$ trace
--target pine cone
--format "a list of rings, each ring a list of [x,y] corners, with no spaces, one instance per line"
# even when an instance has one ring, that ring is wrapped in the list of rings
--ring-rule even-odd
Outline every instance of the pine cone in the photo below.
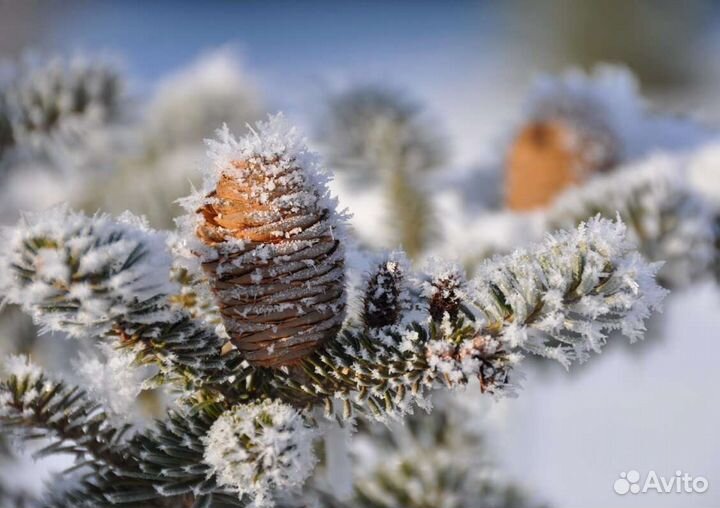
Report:
[[[217,250],[216,259],[203,259],[203,265],[217,299],[226,329],[234,345],[245,354],[248,361],[254,365],[272,367],[291,364],[306,356],[323,342],[335,336],[339,330],[344,317],[344,260],[342,248],[334,230],[334,211],[322,205],[321,194],[293,153],[277,153],[271,156],[252,154],[243,160],[234,160],[221,173],[216,187],[198,212],[202,218],[195,233],[204,244]]]
[[[455,320],[458,316],[462,302],[462,296],[465,285],[465,274],[458,268],[449,264],[439,269],[437,274],[428,281],[424,283],[424,292],[429,304],[429,312],[434,321],[441,322],[447,314],[451,320]]]
[[[530,121],[520,130],[509,151],[506,164],[506,204],[510,209],[518,211],[535,209],[549,205],[560,192],[573,185],[581,184],[595,173],[611,169],[619,160],[620,145],[619,141],[604,119],[599,106],[573,97],[550,97],[543,103],[536,106],[537,111]]]
[[[372,274],[367,278],[363,301],[362,319],[368,329],[379,329],[397,324],[403,311],[408,309],[410,305],[408,292],[405,283],[407,267],[407,261],[402,253],[395,253],[378,265]]]

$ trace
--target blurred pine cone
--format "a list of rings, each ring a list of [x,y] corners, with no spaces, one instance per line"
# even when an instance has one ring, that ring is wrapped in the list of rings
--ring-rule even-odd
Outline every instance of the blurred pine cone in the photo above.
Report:
[[[595,173],[608,170],[615,166],[620,160],[621,142],[609,123],[603,106],[590,98],[562,89],[543,97],[533,106],[534,110],[525,124],[519,131],[510,148],[506,163],[506,206],[513,210],[522,211],[540,208],[549,205],[557,195],[570,186],[583,183]]]

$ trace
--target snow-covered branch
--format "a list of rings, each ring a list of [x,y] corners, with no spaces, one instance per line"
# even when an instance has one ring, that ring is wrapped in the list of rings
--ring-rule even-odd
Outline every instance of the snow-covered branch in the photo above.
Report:
[[[90,217],[61,208],[27,217],[5,233],[0,265],[0,287],[7,301],[19,305],[47,330],[98,340],[136,356],[116,358],[120,365],[154,365],[157,383],[172,382],[184,402],[154,426],[120,444],[103,408],[79,390],[52,383],[31,367],[0,384],[3,423],[18,431],[37,428],[60,439],[47,450],[91,455],[99,471],[57,501],[95,508],[108,505],[155,507],[272,506],[303,484],[315,465],[312,442],[326,423],[315,410],[322,405],[328,415],[349,418],[354,411],[381,419],[402,416],[436,389],[462,387],[476,377],[483,392],[499,395],[512,391],[517,380],[515,366],[528,353],[554,359],[566,366],[599,351],[615,330],[634,340],[642,336],[645,320],[658,309],[665,293],[654,281],[659,264],[649,264],[634,250],[624,224],[596,217],[574,229],[550,234],[542,243],[484,262],[470,281],[457,266],[437,260],[423,273],[414,273],[400,252],[385,258],[367,278],[360,301],[347,302],[345,255],[349,246],[344,217],[327,188],[328,176],[298,133],[279,116],[258,124],[246,138],[236,139],[225,128],[210,146],[212,160],[201,189],[183,202],[189,213],[181,219],[181,238],[174,247],[189,254],[184,267],[168,253],[166,237],[126,214],[117,221],[101,214]],[[357,319],[345,316],[348,308],[360,311]]]
[[[354,407],[382,418],[394,413],[404,413],[411,402],[422,402],[423,396],[438,386],[454,387],[464,385],[470,378],[478,378],[484,391],[499,393],[511,388],[514,380],[513,368],[527,353],[554,359],[568,367],[572,361],[585,361],[591,352],[598,352],[612,332],[618,330],[632,341],[642,337],[645,320],[658,309],[666,292],[655,283],[655,274],[661,265],[646,263],[633,249],[623,224],[602,219],[594,219],[572,231],[549,235],[542,244],[486,261],[474,279],[465,283],[461,271],[445,268],[432,278],[413,310],[388,313],[388,325],[375,329],[368,326],[348,325],[336,340],[331,341],[301,362],[305,379],[278,370],[275,381],[277,390],[286,397],[324,399],[327,411],[333,412],[333,399],[338,399],[348,417]],[[388,267],[385,263],[370,277],[366,299],[379,300],[389,291],[388,301],[403,289],[386,287],[399,282],[387,276]],[[385,283],[378,287],[379,277]]]
[[[609,174],[596,177],[583,186],[569,190],[562,194],[548,211],[545,220],[547,229],[568,228],[596,214],[611,218],[618,215],[628,227],[628,236],[648,260],[666,262],[658,275],[664,284],[675,288],[686,285],[709,271],[718,258],[717,241],[716,212],[690,185],[686,174],[687,156],[655,155],[635,164],[621,168]]]
[[[115,426],[100,405],[89,399],[81,389],[50,379],[36,366],[23,357],[10,357],[5,363],[6,377],[0,381],[0,428],[9,433],[22,429],[20,436],[26,439],[45,439],[44,446],[33,454],[37,458],[53,454],[70,454],[75,456],[77,468],[91,468],[102,471],[109,467],[121,466],[126,460],[124,453],[124,437],[130,428],[130,425]]]
[[[195,320],[186,312],[177,308],[171,301],[176,288],[170,281],[171,260],[162,235],[148,229],[139,219],[126,215],[116,221],[105,215],[90,217],[70,211],[63,207],[46,212],[26,215],[16,227],[7,229],[0,264],[0,282],[6,302],[18,304],[36,320],[45,330],[63,332],[75,337],[110,338],[116,346],[134,350],[138,362],[159,366],[160,374],[193,386],[212,383],[232,356],[223,359],[221,349],[224,342],[211,328]]]
[[[34,59],[28,56],[15,68],[13,74],[2,87],[2,95],[14,142],[20,145],[27,145],[33,148],[41,148],[43,144],[57,137],[78,136],[88,133],[91,129],[109,121],[122,113],[120,103],[123,96],[124,83],[119,73],[111,63],[98,59],[90,59],[79,56],[71,58],[56,57],[48,59]]]

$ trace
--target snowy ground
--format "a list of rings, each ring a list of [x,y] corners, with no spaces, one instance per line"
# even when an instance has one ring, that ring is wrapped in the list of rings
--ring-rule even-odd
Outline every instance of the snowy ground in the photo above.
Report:
[[[637,508],[718,506],[720,502],[720,461],[716,452],[720,447],[720,409],[714,402],[720,377],[717,361],[720,320],[720,287],[708,282],[679,292],[667,300],[662,333],[654,332],[645,343],[630,347],[609,347],[600,358],[567,374],[558,369],[540,372],[531,369],[520,397],[495,404],[486,422],[491,430],[488,440],[503,470],[530,490],[557,507],[626,507]],[[710,488],[703,494],[653,493],[617,495],[613,490],[613,484],[620,474],[634,469],[641,473],[641,484],[650,469],[667,478],[678,471],[708,478]]]

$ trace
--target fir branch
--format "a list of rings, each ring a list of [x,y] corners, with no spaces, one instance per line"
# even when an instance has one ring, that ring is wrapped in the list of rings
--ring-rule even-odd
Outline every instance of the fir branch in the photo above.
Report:
[[[397,508],[474,508],[480,506],[490,508],[515,508],[539,506],[518,487],[499,478],[491,462],[471,413],[461,404],[453,403],[450,397],[438,397],[431,414],[421,413],[408,416],[404,422],[390,425],[365,425],[360,429],[359,445],[352,453],[356,468],[355,472],[354,495],[345,503],[328,493],[319,492],[321,506],[329,508]],[[377,455],[383,459],[374,462],[366,457]]]
[[[186,506],[203,506],[203,502],[214,497],[238,500],[236,495],[223,494],[224,489],[218,486],[210,466],[203,461],[205,436],[222,409],[215,406],[206,406],[204,410],[191,414],[172,412],[153,428],[126,439],[130,426],[115,427],[100,405],[91,400],[81,389],[48,379],[40,370],[23,359],[13,358],[9,363],[9,376],[0,383],[0,427],[6,432],[11,431],[24,439],[43,439],[48,443],[34,455],[38,458],[53,454],[71,454],[76,456],[76,465],[68,471],[79,470],[92,471],[85,474],[79,486],[67,492],[56,493],[47,506],[140,506],[176,506],[180,499],[193,501]]]
[[[5,232],[6,243],[1,259],[3,278],[0,282],[6,301],[18,304],[47,330],[65,332],[72,336],[105,337],[135,352],[139,363],[158,366],[160,373],[158,381],[173,381],[190,391],[215,383],[221,384],[231,375],[246,377],[251,369],[232,350],[224,355],[222,349],[225,342],[210,328],[173,304],[172,297],[177,288],[169,281],[171,261],[162,236],[148,229],[137,219],[127,216],[115,221],[104,215],[89,217],[60,208],[47,212],[25,216],[18,226]],[[219,396],[206,392],[202,398]]]
[[[161,235],[147,229],[140,220],[127,215],[117,222],[105,215],[89,217],[62,207],[35,214],[26,214],[17,225],[4,231],[4,246],[2,254],[3,272],[2,284],[7,302],[18,304],[48,331],[61,331],[76,337],[109,333],[119,322],[142,325],[167,320],[172,316],[163,301],[174,289],[168,281],[171,260]]]
[[[218,489],[216,481],[209,467],[203,460],[204,447],[203,440],[217,416],[217,410],[209,409],[191,414],[171,412],[165,420],[158,422],[154,428],[135,436],[128,445],[130,460],[121,468],[114,472],[114,476],[104,479],[102,487],[102,495],[114,505],[136,506],[132,503],[144,502],[169,498],[177,499],[189,495],[195,498],[205,498]]]
[[[313,441],[318,434],[313,421],[291,406],[278,401],[265,401],[235,406],[218,417],[203,440],[205,445],[204,462],[209,464],[219,485],[236,493],[240,498],[249,497],[257,508],[274,506],[277,493],[285,495],[299,490],[314,468],[316,461],[313,451]]]
[[[98,508],[107,506],[146,507],[163,507],[246,506],[252,498],[254,506],[272,505],[272,490],[299,487],[313,469],[312,441],[316,433],[297,410],[279,402],[240,404],[225,413],[225,406],[209,404],[191,413],[172,411],[153,427],[126,440],[125,436],[130,426],[114,427],[103,409],[78,388],[51,381],[36,368],[20,360],[15,360],[9,377],[0,384],[0,429],[12,431],[26,439],[45,439],[48,443],[35,455],[75,454],[77,465],[69,470],[91,470],[81,478],[78,486],[65,492],[56,492],[48,503],[48,507],[75,506]]]
[[[592,351],[599,351],[612,331],[618,330],[632,340],[640,338],[644,329],[644,320],[658,308],[666,292],[656,285],[654,278],[658,265],[647,265],[626,240],[624,224],[594,219],[570,233],[560,232],[548,237],[543,244],[484,262],[477,277],[462,290],[462,313],[453,319],[447,312],[441,321],[432,319],[426,295],[424,318],[376,330],[355,326],[348,326],[339,337],[299,363],[295,368],[275,371],[272,385],[280,396],[296,401],[305,398],[324,403],[329,414],[335,412],[334,399],[342,405],[344,416],[349,416],[354,408],[381,418],[407,411],[410,402],[422,402],[425,395],[438,386],[452,387],[465,385],[472,377],[478,377],[485,392],[500,393],[512,388],[512,367],[527,353],[555,359],[568,367],[572,361],[585,361]]]
[[[657,155],[631,166],[619,169],[610,174],[596,177],[586,185],[568,191],[560,197],[549,211],[546,219],[547,229],[572,227],[582,221],[599,214],[610,219],[618,215],[628,227],[628,237],[636,243],[641,253],[652,261],[664,261],[665,265],[659,273],[660,280],[668,286],[675,287],[686,285],[711,270],[714,261],[718,255],[718,232],[714,224],[715,218],[712,209],[689,184],[684,174],[686,161],[684,157],[663,155]]]
[[[238,406],[224,413],[222,406],[208,406],[202,411],[191,413],[172,412],[152,429],[137,435],[127,443],[127,458],[120,467],[104,470],[77,489],[59,497],[57,503],[83,499],[86,506],[94,508],[107,506],[132,507],[174,507],[258,506],[273,506],[274,490],[279,489],[281,493],[300,486],[313,469],[312,440],[316,433],[297,410],[279,402],[265,402]]]
[[[0,427],[7,432],[14,431],[25,439],[45,439],[47,444],[33,454],[37,458],[53,454],[71,454],[75,456],[77,465],[73,468],[88,468],[99,470],[122,465],[127,459],[124,438],[130,429],[129,425],[115,426],[100,405],[90,400],[80,388],[48,379],[38,368],[33,366],[24,358],[12,357],[8,362],[10,375],[0,382]]]
[[[383,418],[404,414],[436,388],[456,388],[478,377],[482,391],[500,395],[514,388],[514,367],[526,353],[553,358],[567,366],[600,349],[615,329],[633,339],[641,337],[645,319],[658,308],[665,293],[653,280],[658,266],[646,264],[631,248],[623,224],[596,218],[572,232],[550,235],[543,244],[483,263],[475,280],[466,281],[462,272],[450,266],[435,267],[412,302],[407,271],[385,263],[370,277],[366,288],[362,322],[343,325],[345,297],[342,236],[335,236],[339,225],[325,175],[299,136],[276,117],[246,138],[237,141],[225,130],[221,141],[212,145],[216,159],[203,192],[188,201],[191,233],[201,235],[193,250],[200,256],[235,344],[244,347],[245,359],[201,315],[170,282],[171,261],[163,237],[128,216],[116,222],[105,216],[88,217],[62,209],[26,217],[17,227],[7,231],[0,261],[0,289],[48,330],[103,340],[135,353],[137,363],[157,366],[157,382],[173,382],[191,407],[171,413],[154,427],[121,442],[122,430],[110,425],[103,409],[86,398],[81,390],[47,381],[40,372],[21,364],[0,387],[0,422],[53,440],[41,453],[75,453],[92,470],[77,489],[59,495],[53,506],[202,507],[225,505],[272,506],[278,496],[303,485],[314,464],[312,446],[317,424],[298,408],[324,405],[330,415],[341,407],[346,418],[355,410]],[[192,286],[204,283],[191,277],[185,281]],[[257,303],[259,296],[269,296],[265,306]]]
[[[78,56],[73,58],[58,57],[41,60],[26,58],[14,67],[12,76],[0,91],[3,101],[6,105],[7,117],[15,142],[36,147],[49,137],[56,135],[79,134],[86,129],[108,121],[119,115],[121,100],[123,96],[123,81],[117,70],[110,64],[101,60],[89,60]]]

